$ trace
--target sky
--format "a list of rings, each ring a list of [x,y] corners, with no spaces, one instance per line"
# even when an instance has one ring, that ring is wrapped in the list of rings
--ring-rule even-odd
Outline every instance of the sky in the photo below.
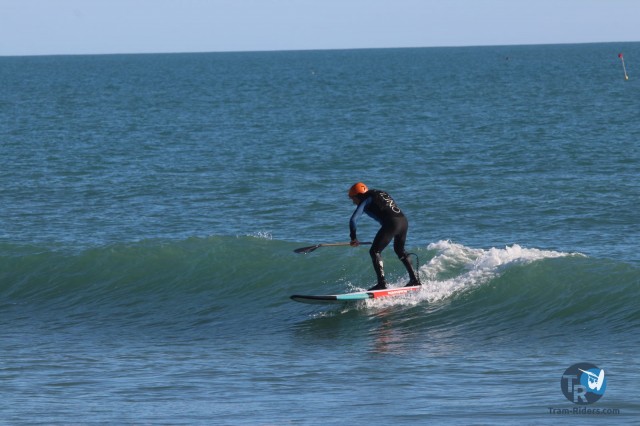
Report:
[[[72,54],[151,53],[339,49],[370,48],[542,44],[640,41],[640,0],[0,0],[0,56]]]

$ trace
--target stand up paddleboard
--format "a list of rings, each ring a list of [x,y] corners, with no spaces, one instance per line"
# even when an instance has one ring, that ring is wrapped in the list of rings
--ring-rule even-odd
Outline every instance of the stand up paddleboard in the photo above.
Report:
[[[418,291],[423,287],[420,286],[406,286],[408,287],[390,288],[386,289],[352,293],[329,295],[293,295],[289,298],[297,302],[312,304],[350,303],[356,302],[364,300],[403,295]]]

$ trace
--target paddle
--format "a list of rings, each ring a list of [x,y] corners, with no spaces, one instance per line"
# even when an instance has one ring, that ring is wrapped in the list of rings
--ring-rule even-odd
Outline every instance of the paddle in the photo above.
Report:
[[[311,246],[299,248],[294,250],[295,253],[302,253],[304,254],[312,252],[321,247],[338,246],[348,246],[351,244],[348,242],[342,242],[340,243],[328,243],[318,244]],[[358,244],[363,245],[367,245],[372,243],[370,242],[361,242]]]

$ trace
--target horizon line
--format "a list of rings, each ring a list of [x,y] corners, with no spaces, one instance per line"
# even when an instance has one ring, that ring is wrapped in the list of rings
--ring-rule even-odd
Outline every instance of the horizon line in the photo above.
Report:
[[[572,45],[601,44],[620,44],[639,43],[640,41],[611,41],[577,42],[539,43],[487,44],[469,45],[445,45],[423,46],[402,46],[380,47],[345,47],[339,48],[277,49],[239,50],[215,50],[155,51],[128,52],[76,53],[52,53],[18,54],[6,55],[0,54],[0,58],[67,56],[105,56],[128,55],[146,55],[163,54],[167,55],[188,54],[208,54],[241,53],[267,53],[290,52],[341,51],[368,50],[414,49],[470,48],[496,47],[543,46]]]

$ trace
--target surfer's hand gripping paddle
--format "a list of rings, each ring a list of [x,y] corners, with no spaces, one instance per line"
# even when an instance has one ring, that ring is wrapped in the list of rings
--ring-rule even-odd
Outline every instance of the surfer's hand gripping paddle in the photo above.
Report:
[[[328,243],[318,244],[311,246],[299,248],[294,250],[295,253],[300,253],[304,254],[312,252],[321,247],[338,246],[349,246],[352,244],[349,242],[342,242],[340,243]],[[364,245],[371,244],[371,242],[359,242],[359,245]]]

